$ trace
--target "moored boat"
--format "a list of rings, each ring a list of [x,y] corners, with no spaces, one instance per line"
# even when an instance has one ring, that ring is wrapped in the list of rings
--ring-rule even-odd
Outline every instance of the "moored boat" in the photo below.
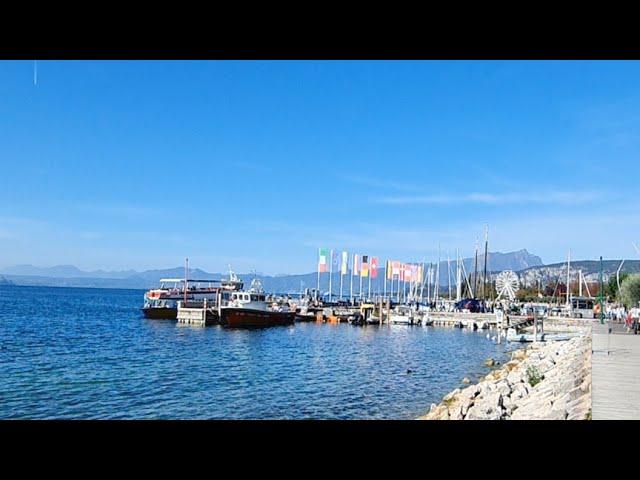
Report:
[[[230,291],[242,289],[243,284],[238,278],[232,275],[229,280],[208,280],[169,278],[161,279],[159,288],[149,290],[145,293],[142,311],[145,317],[151,319],[177,319],[178,301],[197,302],[202,302],[206,301],[214,304],[217,300],[220,291]]]
[[[283,306],[274,308],[270,306],[266,300],[266,296],[259,280],[254,279],[252,283],[249,291],[224,292],[223,297],[223,305],[220,309],[220,321],[223,326],[230,327],[261,327],[285,325],[289,325],[294,323],[296,317],[296,313],[295,309],[291,309]]]
[[[393,324],[401,324],[410,325],[417,324],[419,319],[419,315],[411,307],[405,306],[399,306],[389,314],[389,322]]]

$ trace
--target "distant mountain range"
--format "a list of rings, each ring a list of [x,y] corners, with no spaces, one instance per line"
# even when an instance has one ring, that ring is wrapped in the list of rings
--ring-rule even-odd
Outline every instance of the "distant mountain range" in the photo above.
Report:
[[[51,267],[38,267],[30,265],[18,265],[0,270],[0,286],[17,285],[100,288],[148,289],[158,286],[160,278],[184,278],[184,267],[150,270],[139,272],[134,270],[108,271],[101,270],[83,271],[72,265],[62,265]],[[541,258],[523,249],[515,252],[490,252],[488,256],[488,270],[493,276],[502,270],[512,270],[517,272],[522,286],[535,286],[540,281],[544,284],[566,283],[566,262],[544,265]],[[262,282],[267,292],[288,293],[297,293],[306,288],[316,288],[318,277],[316,272],[293,275],[256,275]],[[580,269],[588,282],[598,282],[600,268],[600,262],[596,260],[571,261],[571,281],[576,283]],[[450,282],[455,285],[456,262],[444,260],[440,263],[440,288],[446,288]],[[349,295],[352,283],[354,294],[360,291],[360,278],[349,275],[343,276],[343,294]],[[229,275],[225,273],[210,273],[197,268],[190,270],[190,278],[205,279],[220,279]],[[610,276],[614,275],[622,260],[605,260],[603,264],[604,282],[608,281]],[[384,291],[385,267],[381,263],[378,277],[371,280],[371,292]],[[640,273],[640,260],[625,260],[621,272]],[[335,265],[332,277],[332,293],[340,292],[340,275]],[[466,257],[463,261],[464,271],[467,275],[473,274],[475,259]],[[322,273],[320,279],[320,288],[325,292],[329,290],[329,273]],[[478,260],[478,273],[482,275],[484,259],[479,251]],[[249,285],[254,274],[237,274]],[[369,288],[369,277],[362,280],[363,292],[367,292]]]
[[[158,285],[160,278],[184,278],[184,267],[165,269],[148,270],[140,272],[134,270],[108,271],[101,270],[83,271],[72,265],[61,265],[50,267],[39,267],[31,265],[17,265],[0,270],[7,281],[20,285],[83,287],[104,288],[132,288],[147,289]],[[265,290],[272,292],[289,293],[297,292],[305,288],[315,288],[317,284],[317,272],[294,275],[256,275],[262,282]],[[488,271],[495,272],[509,269],[517,271],[544,264],[541,259],[524,249],[513,253],[489,252],[488,257]],[[443,286],[448,283],[449,270],[455,277],[456,265],[455,259],[450,262],[450,271],[446,259],[440,262],[440,282]],[[227,276],[226,273],[210,273],[196,268],[189,271],[190,278],[205,279],[219,279]],[[377,279],[372,279],[372,291],[383,289],[383,280],[386,272],[382,263]],[[340,277],[337,266],[332,277],[332,292],[339,291]],[[464,258],[463,263],[466,273],[473,273],[475,258]],[[349,292],[351,276],[346,274],[343,278],[343,292]],[[321,289],[328,290],[329,274],[321,274]],[[484,257],[480,252],[478,258],[478,271],[482,273]],[[248,285],[254,274],[238,274]],[[359,278],[354,278],[354,291],[359,291]],[[368,290],[368,279],[363,279],[363,290]]]

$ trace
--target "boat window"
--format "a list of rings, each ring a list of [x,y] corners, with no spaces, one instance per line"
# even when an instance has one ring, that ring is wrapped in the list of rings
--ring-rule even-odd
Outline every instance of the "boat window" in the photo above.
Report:
[[[233,300],[236,300],[237,299],[237,295],[235,294],[233,294],[232,297]]]
[[[244,300],[248,301],[249,299],[249,294],[244,294]]]

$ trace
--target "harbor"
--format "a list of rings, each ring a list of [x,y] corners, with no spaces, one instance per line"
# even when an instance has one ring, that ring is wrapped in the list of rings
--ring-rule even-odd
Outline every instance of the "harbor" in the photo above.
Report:
[[[503,272],[492,282],[487,272],[486,246],[484,272],[479,274],[476,262],[475,272],[467,275],[459,261],[453,285],[441,287],[435,279],[439,269],[387,260],[382,291],[371,291],[371,279],[377,277],[377,258],[356,254],[352,255],[352,271],[347,266],[348,252],[341,253],[339,294],[333,296],[331,270],[334,263],[334,250],[319,249],[318,287],[295,295],[265,293],[259,280],[254,278],[249,289],[245,291],[243,281],[231,271],[228,278],[219,280],[219,286],[212,289],[213,296],[197,300],[188,299],[188,294],[197,294],[197,286],[189,292],[188,269],[185,265],[184,299],[177,301],[176,324],[203,327],[213,325],[250,328],[279,325],[276,319],[286,317],[291,328],[298,328],[295,324],[338,326],[372,329],[379,333],[386,330],[406,329],[408,335],[432,331],[468,332],[489,346],[500,349],[501,354],[489,357],[483,364],[490,371],[473,382],[466,375],[457,381],[460,387],[444,395],[440,403],[432,403],[429,413],[416,418],[446,420],[452,419],[487,420],[550,419],[583,420],[592,418],[591,387],[591,353],[592,329],[603,310],[603,298],[582,297],[582,272],[577,296],[567,288],[562,297],[558,295],[555,306],[550,303],[518,303],[519,277],[511,271]],[[249,312],[254,321],[232,325],[225,317],[228,310]],[[320,293],[321,273],[329,273],[329,293]],[[349,296],[343,294],[343,275],[349,275]],[[353,278],[358,280],[360,292],[353,294]],[[570,265],[567,261],[567,286],[571,275]],[[339,330],[331,330],[336,335],[345,335],[345,330]],[[369,283],[365,294],[363,290],[363,278]],[[407,367],[406,374],[412,374],[414,370]]]
[[[491,370],[482,364],[487,356],[505,362],[511,347],[486,340],[484,332],[466,329],[412,326],[399,324],[369,325],[307,321],[265,328],[230,328],[219,324],[202,326],[180,324],[174,319],[148,319],[139,311],[143,290],[5,286],[0,287],[0,301],[9,307],[4,311],[0,358],[7,367],[0,372],[0,383],[5,393],[0,400],[0,417],[7,419],[349,419],[413,419],[464,377],[481,378]]]
[[[601,297],[583,297],[578,289],[562,291],[554,303],[520,301],[519,275],[506,273],[499,282],[486,278],[487,288],[471,295],[485,280],[461,275],[452,285],[436,286],[416,268],[414,277],[404,273],[405,286],[391,272],[387,288],[361,296],[331,295],[318,289],[305,289],[298,294],[266,292],[256,275],[238,275],[232,270],[218,279],[191,277],[187,259],[183,278],[163,277],[159,286],[145,291],[48,288],[43,293],[35,287],[2,286],[2,294],[21,299],[5,330],[3,355],[20,352],[26,342],[42,342],[42,332],[56,332],[56,338],[91,333],[91,338],[109,337],[109,342],[96,344],[93,351],[85,341],[71,347],[51,346],[42,358],[55,359],[53,369],[36,358],[34,363],[21,363],[8,370],[0,380],[7,390],[30,392],[29,402],[10,394],[1,406],[6,418],[284,418],[488,420],[625,418],[617,388],[633,399],[637,385],[630,381],[620,387],[623,377],[613,373],[633,370],[633,341],[620,323],[612,324],[614,304]],[[39,396],[57,388],[52,384],[68,385],[74,393],[46,409]],[[604,318],[619,333],[603,357]],[[168,386],[161,391],[142,385],[149,376]],[[32,317],[25,325],[23,313],[33,308],[48,315]],[[106,392],[101,385],[114,393],[106,409],[101,407]],[[114,364],[127,364],[126,370],[112,370]],[[364,283],[360,263],[358,283]],[[69,305],[58,312],[51,306]],[[87,398],[81,405],[72,399]]]

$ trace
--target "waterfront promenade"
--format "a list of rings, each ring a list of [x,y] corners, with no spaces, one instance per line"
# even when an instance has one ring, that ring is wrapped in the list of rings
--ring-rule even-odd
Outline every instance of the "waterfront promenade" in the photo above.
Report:
[[[622,325],[614,325],[612,335],[607,334],[608,324],[602,325],[598,322],[593,324],[592,387],[592,416],[593,420],[608,419],[640,419],[640,335],[624,334]]]

